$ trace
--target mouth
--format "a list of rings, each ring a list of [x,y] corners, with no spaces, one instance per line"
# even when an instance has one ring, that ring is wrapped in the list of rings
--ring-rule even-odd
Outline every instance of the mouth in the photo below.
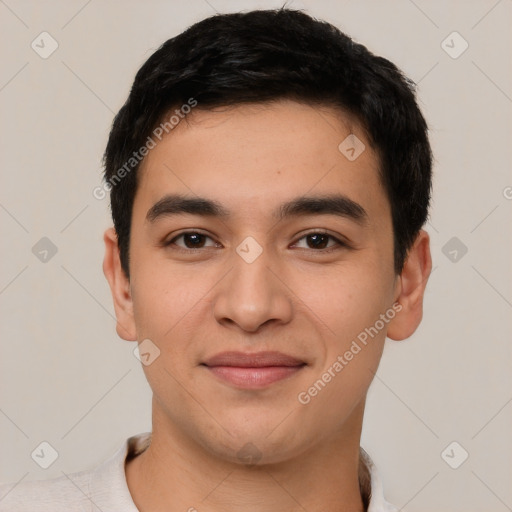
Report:
[[[294,375],[306,366],[305,362],[291,356],[278,352],[260,352],[251,354],[239,352],[224,352],[214,356],[201,364],[216,377],[226,383],[245,389],[256,389],[263,388]]]

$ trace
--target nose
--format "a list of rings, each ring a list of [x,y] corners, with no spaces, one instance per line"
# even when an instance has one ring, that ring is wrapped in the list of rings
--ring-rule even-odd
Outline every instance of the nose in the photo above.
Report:
[[[257,259],[250,263],[235,253],[232,260],[233,266],[231,270],[219,284],[214,298],[213,311],[217,321],[226,326],[235,326],[244,331],[253,333],[262,329],[264,325],[275,324],[285,324],[290,322],[293,313],[292,294],[283,281],[279,278],[278,263],[272,264],[267,252],[263,251]]]

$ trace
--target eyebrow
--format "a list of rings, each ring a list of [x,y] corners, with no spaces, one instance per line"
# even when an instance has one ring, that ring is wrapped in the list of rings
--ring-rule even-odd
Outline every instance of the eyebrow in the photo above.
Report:
[[[335,215],[352,220],[362,225],[366,224],[368,220],[368,215],[366,211],[360,204],[341,194],[317,196],[301,196],[282,204],[273,212],[273,216],[280,220],[296,216],[319,215]],[[225,208],[217,201],[199,197],[193,198],[178,194],[172,194],[165,196],[156,202],[148,211],[146,215],[146,220],[151,223],[162,217],[183,214],[189,214],[210,217],[228,218],[231,212]]]

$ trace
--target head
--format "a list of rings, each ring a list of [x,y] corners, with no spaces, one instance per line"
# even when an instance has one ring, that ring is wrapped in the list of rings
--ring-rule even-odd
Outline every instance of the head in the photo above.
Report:
[[[266,462],[284,460],[309,449],[320,440],[334,437],[358,410],[360,420],[368,387],[380,361],[385,336],[401,340],[411,335],[421,321],[423,293],[431,265],[427,233],[421,229],[427,218],[431,188],[431,155],[426,123],[416,103],[413,84],[389,61],[373,54],[328,23],[316,20],[300,12],[283,9],[212,16],[164,43],[138,71],[129,96],[114,121],[105,154],[105,178],[109,186],[114,229],[106,231],[105,273],[111,286],[121,338],[147,343],[158,357],[144,368],[154,394],[157,420],[182,436],[187,436],[212,453],[235,460],[243,445],[257,446]],[[225,379],[219,354],[233,351],[247,353],[278,352],[299,362],[274,382],[248,389],[247,384]],[[292,429],[299,421],[303,427],[300,433]]]

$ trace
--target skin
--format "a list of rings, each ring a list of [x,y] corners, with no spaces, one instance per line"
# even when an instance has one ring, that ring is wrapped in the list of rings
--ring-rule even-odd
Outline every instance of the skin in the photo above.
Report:
[[[160,356],[143,369],[153,392],[153,435],[150,447],[126,465],[127,484],[140,512],[209,511],[363,511],[358,481],[359,447],[366,395],[381,357],[386,336],[397,341],[410,337],[421,321],[423,296],[431,265],[428,233],[420,231],[400,275],[393,273],[393,234],[389,202],[378,176],[379,159],[356,121],[340,111],[284,101],[203,111],[198,107],[149,153],[141,167],[133,210],[130,246],[130,280],[121,269],[116,234],[112,227],[105,232],[104,272],[110,284],[116,312],[118,334],[127,341],[150,339],[160,350]],[[200,362],[226,349],[247,352],[274,350],[299,358],[307,364],[292,376],[257,390],[240,389],[215,377]],[[367,214],[366,223],[332,214],[307,214],[278,220],[271,214],[280,204],[304,195],[320,196],[339,192],[362,206]],[[309,389],[362,332],[398,301],[402,309],[306,406],[297,401],[298,394]],[[188,214],[162,216],[149,223],[146,212],[165,195],[178,193],[191,198],[199,196],[219,202],[231,214],[222,218]],[[349,161],[338,149],[338,144],[353,132],[367,147],[355,161]],[[263,248],[260,257],[248,264],[235,250],[250,235]],[[205,234],[203,248],[190,249],[190,238],[176,238],[186,230]],[[305,235],[321,230],[334,237],[319,248]],[[255,458],[248,462],[236,454],[249,443]],[[337,245],[335,239],[347,242],[347,247]]]

